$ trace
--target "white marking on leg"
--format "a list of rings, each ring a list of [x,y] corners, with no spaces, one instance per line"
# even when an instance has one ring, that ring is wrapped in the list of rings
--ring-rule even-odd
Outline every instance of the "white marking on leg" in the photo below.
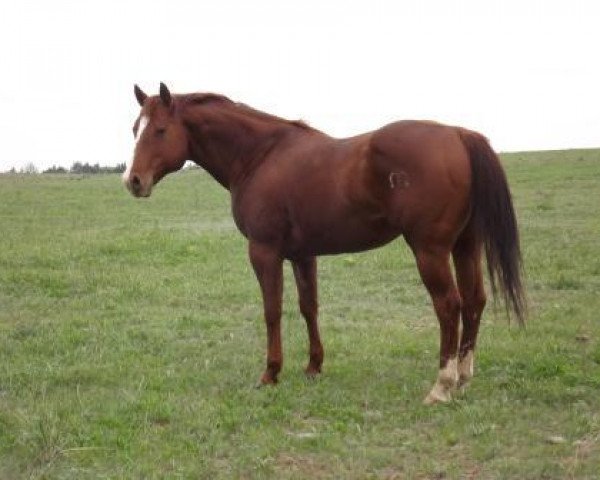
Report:
[[[447,402],[451,400],[451,394],[457,384],[458,380],[457,357],[452,357],[447,362],[444,368],[440,369],[438,375],[436,382],[424,401],[425,404],[429,405],[440,402]]]
[[[138,143],[143,133],[149,122],[149,117],[145,115],[140,118],[137,131],[135,137],[135,145]],[[130,175],[135,153],[134,154],[127,163],[126,169],[122,177],[123,181],[127,181]],[[135,146],[134,147],[134,153],[135,151]]]
[[[470,380],[473,376],[474,370],[474,357],[473,350],[468,350],[468,351],[461,361],[460,361],[458,366],[459,380],[459,386],[465,386]]]

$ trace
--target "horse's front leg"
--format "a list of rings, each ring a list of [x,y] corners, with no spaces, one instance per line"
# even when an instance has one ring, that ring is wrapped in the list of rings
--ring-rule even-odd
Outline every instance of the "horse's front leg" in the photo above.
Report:
[[[308,377],[313,377],[321,372],[321,366],[323,362],[324,352],[319,333],[318,322],[317,318],[318,312],[317,287],[317,266],[315,257],[306,257],[308,258],[297,259],[292,262],[293,270],[298,290],[300,310],[306,321],[309,340],[309,362],[305,371]]]
[[[251,241],[249,245],[249,256],[260,286],[263,298],[264,313],[267,331],[267,362],[266,369],[259,381],[259,385],[272,384],[277,383],[277,377],[281,369],[282,363],[281,330],[280,326],[282,305],[283,273],[283,259],[278,250],[271,246]]]

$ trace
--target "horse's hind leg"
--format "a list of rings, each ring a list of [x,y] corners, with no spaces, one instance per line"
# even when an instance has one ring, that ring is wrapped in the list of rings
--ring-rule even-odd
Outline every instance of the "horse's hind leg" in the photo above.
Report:
[[[458,381],[457,360],[459,319],[461,304],[460,296],[452,275],[449,261],[450,257],[450,249],[444,248],[425,248],[421,249],[413,245],[419,271],[422,279],[433,301],[434,308],[439,322],[441,335],[440,344],[440,368],[436,382],[423,402],[427,404],[449,401]]]
[[[461,235],[453,250],[453,256],[458,286],[462,300],[461,314],[462,318],[462,334],[460,339],[458,372],[459,376],[459,386],[466,386],[473,375],[474,353],[481,317],[486,301],[483,279],[481,252],[481,243],[477,241],[468,228]]]
[[[312,377],[321,372],[321,366],[323,361],[324,353],[319,333],[317,317],[318,313],[317,286],[317,270],[315,257],[309,257],[292,261],[293,270],[298,290],[300,310],[306,321],[309,340],[309,363],[305,370],[307,375]]]

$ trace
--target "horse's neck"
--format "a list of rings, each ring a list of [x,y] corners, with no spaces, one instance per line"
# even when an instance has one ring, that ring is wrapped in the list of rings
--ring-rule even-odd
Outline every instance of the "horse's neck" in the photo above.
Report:
[[[272,121],[244,112],[236,111],[234,106],[215,109],[211,112],[203,111],[201,118],[195,117],[193,112],[188,116],[187,120],[191,141],[192,160],[207,171],[222,185],[226,188],[231,189],[260,164],[262,160],[271,149],[292,127],[281,122]]]

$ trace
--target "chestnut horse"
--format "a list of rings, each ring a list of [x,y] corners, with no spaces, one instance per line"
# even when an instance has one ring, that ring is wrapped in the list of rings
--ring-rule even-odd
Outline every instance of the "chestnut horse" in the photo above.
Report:
[[[523,320],[525,304],[520,274],[521,260],[518,231],[509,189],[500,161],[483,135],[463,128],[422,121],[401,121],[352,138],[335,139],[299,121],[289,121],[251,108],[220,95],[202,93],[173,96],[162,82],[159,96],[148,97],[136,84],[134,91],[142,110],[133,127],[136,142],[133,158],[122,178],[126,186],[135,197],[148,197],[154,185],[167,174],[181,168],[188,159],[207,170],[231,194],[232,210],[236,225],[249,242],[249,256],[262,292],[267,333],[266,367],[259,384],[276,384],[282,364],[280,321],[282,310],[282,267],[284,259],[291,261],[299,295],[300,310],[307,323],[310,356],[306,372],[310,377],[320,373],[324,355],[317,322],[317,255],[368,250],[381,246],[402,235],[414,253],[420,276],[432,299],[441,332],[438,378],[424,403],[447,402],[455,388],[466,385],[473,375],[474,351],[481,317],[486,301],[482,271],[482,253],[485,249],[492,290],[499,286],[507,306],[511,306],[519,321]],[[450,266],[450,256],[455,264],[456,283]]]

